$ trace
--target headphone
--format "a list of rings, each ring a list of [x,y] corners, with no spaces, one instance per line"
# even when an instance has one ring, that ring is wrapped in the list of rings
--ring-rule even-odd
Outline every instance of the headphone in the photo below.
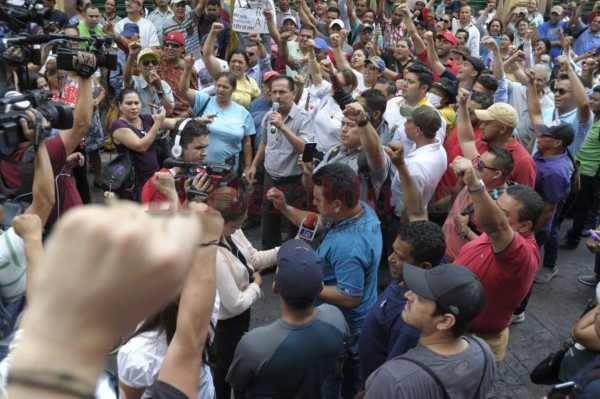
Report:
[[[192,120],[192,118],[187,118],[181,122],[178,128],[177,135],[176,134],[174,145],[171,150],[172,155],[177,158],[181,156],[183,152],[183,150],[180,144],[181,134],[188,122]]]

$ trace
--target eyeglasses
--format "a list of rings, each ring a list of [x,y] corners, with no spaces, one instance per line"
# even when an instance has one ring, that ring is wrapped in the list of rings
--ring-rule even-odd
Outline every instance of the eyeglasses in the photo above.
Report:
[[[437,21],[439,22],[450,23],[450,20],[443,18],[438,18]]]
[[[368,63],[364,65],[364,67],[371,70],[378,71],[380,70],[379,67],[373,64],[369,63]]]
[[[474,166],[477,171],[482,171],[483,169],[487,169],[495,171],[499,171],[503,174],[505,173],[500,169],[487,166],[483,161],[480,155],[476,159],[475,165]]]
[[[159,64],[158,60],[154,60],[154,59],[152,60],[144,60],[141,62],[144,67],[148,67],[151,63],[153,66],[157,66]]]
[[[182,47],[183,47],[183,45],[179,43],[171,42],[165,42],[165,48],[166,48],[170,47],[174,49],[178,49]]]
[[[563,88],[555,88],[553,91],[554,93],[559,95],[561,96],[567,94],[565,93],[569,93],[572,91],[569,91]]]

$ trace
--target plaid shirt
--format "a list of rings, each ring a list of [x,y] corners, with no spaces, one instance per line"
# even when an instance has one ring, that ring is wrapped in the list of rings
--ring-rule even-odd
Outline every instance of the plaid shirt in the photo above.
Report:
[[[390,18],[385,17],[378,20],[381,24],[382,32],[384,39],[384,49],[393,49],[398,41],[402,38],[406,36],[405,31],[405,26],[402,22],[398,25],[393,25]]]

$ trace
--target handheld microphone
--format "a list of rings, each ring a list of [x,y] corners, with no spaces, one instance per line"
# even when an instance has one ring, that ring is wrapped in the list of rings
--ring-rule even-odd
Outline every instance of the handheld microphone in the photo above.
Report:
[[[27,37],[22,36],[10,37],[2,39],[7,47],[17,45],[42,44],[50,42],[50,41],[59,39],[66,40],[72,40],[82,42],[87,42],[88,38],[70,37],[62,35],[32,35]]]
[[[320,217],[315,213],[309,212],[304,219],[298,233],[298,238],[308,241],[313,241],[316,235],[318,219]]]
[[[278,112],[279,107],[279,103],[277,102],[273,102],[272,107],[272,112]],[[275,134],[277,132],[277,128],[273,125],[271,124],[270,130],[272,134]]]
[[[178,167],[186,167],[188,164],[184,161],[173,158],[168,158],[163,161],[163,167],[171,169],[171,168]]]

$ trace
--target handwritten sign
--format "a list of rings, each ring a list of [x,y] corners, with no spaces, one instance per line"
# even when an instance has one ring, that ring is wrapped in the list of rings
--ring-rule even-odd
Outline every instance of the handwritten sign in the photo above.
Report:
[[[265,17],[262,13],[265,8],[269,8],[273,10],[273,19],[275,16],[275,8],[273,0],[236,0],[233,13],[232,29],[236,32],[247,33],[254,33],[267,34],[268,30]]]

